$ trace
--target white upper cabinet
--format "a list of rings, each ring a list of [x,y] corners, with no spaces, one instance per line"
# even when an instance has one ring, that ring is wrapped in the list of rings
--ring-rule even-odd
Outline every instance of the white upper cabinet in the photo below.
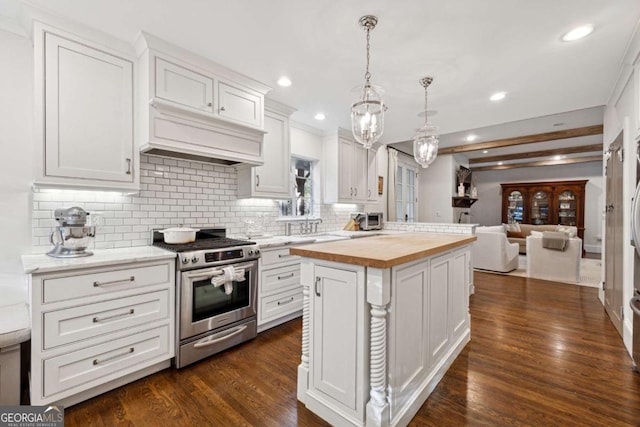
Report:
[[[208,77],[180,66],[156,57],[155,64],[155,96],[162,99],[173,102],[182,106],[210,113],[213,113],[213,94],[214,82],[213,78]]]
[[[377,202],[379,198],[378,195],[378,169],[377,152],[375,149],[367,150],[367,188],[368,186],[367,195],[367,200],[370,202]]]
[[[369,164],[377,164],[376,151],[366,149],[360,144],[354,141],[346,130],[339,129],[337,133],[328,134],[323,139],[323,161],[324,203],[367,203],[370,199],[369,193],[370,189],[369,180]],[[372,174],[378,174],[376,169]]]
[[[127,57],[73,35],[36,23],[34,27],[35,64],[36,126],[37,138],[43,145],[36,185],[49,186],[127,190],[137,189],[139,180],[137,168],[138,158],[134,145],[134,62]]]
[[[222,82],[218,82],[218,106],[217,111],[220,117],[229,120],[259,128],[263,128],[263,97],[249,91],[238,86]]]
[[[290,138],[289,117],[296,109],[267,99],[265,114],[265,134],[263,144],[263,155],[264,165],[255,167],[250,167],[245,165],[238,167],[238,189],[237,194],[239,198],[247,198],[251,197],[262,198],[287,199],[291,197],[290,156]]]

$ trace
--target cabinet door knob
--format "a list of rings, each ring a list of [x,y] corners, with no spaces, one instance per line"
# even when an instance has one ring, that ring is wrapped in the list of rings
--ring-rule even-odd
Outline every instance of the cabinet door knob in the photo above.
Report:
[[[221,112],[226,111],[226,109],[223,105],[221,108],[220,106],[220,110]]]
[[[212,102],[210,102],[206,105],[209,107],[212,107]]]
[[[132,174],[131,167],[131,160],[130,158],[126,158],[127,165],[127,169],[126,173],[127,175],[131,175]]]

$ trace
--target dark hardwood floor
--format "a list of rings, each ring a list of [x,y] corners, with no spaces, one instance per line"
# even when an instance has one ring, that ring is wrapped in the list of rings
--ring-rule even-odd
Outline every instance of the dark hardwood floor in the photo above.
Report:
[[[537,280],[475,272],[476,293],[471,297],[472,339],[412,421],[411,426],[640,426],[640,375],[631,371],[631,361],[618,335],[597,298],[597,289]],[[328,425],[296,401],[296,379],[300,350],[301,321],[298,319],[263,333],[254,340],[179,371],[169,369],[74,406],[65,410],[65,426],[102,426],[121,425],[144,426],[320,426]]]

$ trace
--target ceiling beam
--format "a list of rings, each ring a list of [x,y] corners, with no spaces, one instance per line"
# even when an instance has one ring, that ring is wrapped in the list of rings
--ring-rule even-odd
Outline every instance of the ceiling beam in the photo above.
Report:
[[[586,136],[597,135],[603,133],[603,125],[595,125],[584,127],[564,130],[518,137],[503,139],[478,143],[461,145],[451,147],[441,148],[437,151],[439,155],[459,153],[504,147],[557,140]]]
[[[601,155],[597,156],[591,156],[574,158],[570,158],[559,160],[547,160],[528,162],[498,165],[474,167],[469,168],[473,172],[496,170],[501,170],[517,168],[561,165],[592,162],[602,161],[603,157]]]
[[[469,164],[488,163],[493,162],[514,160],[521,159],[528,159],[542,157],[547,157],[557,155],[561,155],[591,152],[603,152],[603,143],[581,146],[569,147],[529,152],[500,155],[469,159]]]

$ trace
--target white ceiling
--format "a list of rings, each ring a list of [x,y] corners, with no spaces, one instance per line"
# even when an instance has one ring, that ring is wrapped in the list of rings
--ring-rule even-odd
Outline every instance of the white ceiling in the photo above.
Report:
[[[293,0],[30,0],[32,4],[131,42],[140,30],[144,30],[272,86],[270,97],[298,108],[293,119],[326,131],[340,126],[349,128],[350,89],[362,83],[365,63],[365,34],[358,25],[358,19],[365,14],[377,15],[380,21],[371,34],[372,82],[384,88],[389,109],[385,118],[385,133],[382,139],[386,143],[408,140],[422,121],[417,115],[423,108],[424,92],[418,81],[422,76],[433,75],[434,81],[429,90],[429,108],[439,112],[430,119],[444,134],[604,105],[612,90],[626,46],[640,17],[640,0],[454,0],[345,1],[333,0],[299,1]],[[585,22],[595,25],[594,34],[572,44],[560,41],[561,34]],[[0,0],[0,15],[15,13],[17,0]],[[508,91],[508,98],[496,104],[487,98],[496,91]],[[280,75],[288,75],[294,83],[290,88],[277,87],[276,81]],[[314,121],[313,116],[318,110],[327,114],[324,122]]]

